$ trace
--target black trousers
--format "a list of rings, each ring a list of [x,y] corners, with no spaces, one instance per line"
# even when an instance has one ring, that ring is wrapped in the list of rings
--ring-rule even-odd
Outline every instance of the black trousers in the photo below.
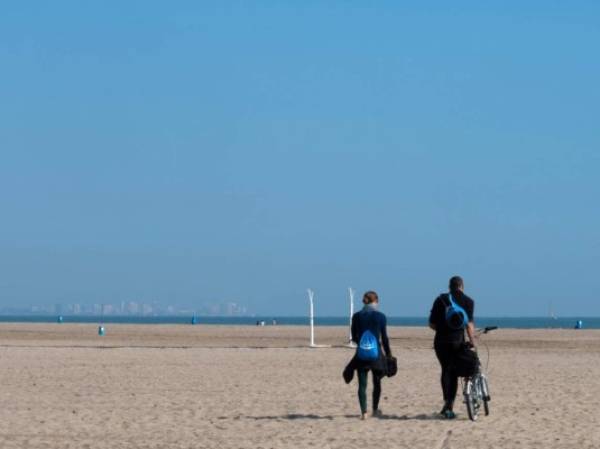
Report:
[[[362,413],[367,413],[367,387],[368,369],[361,368],[357,370],[358,372],[358,395],[360,408]],[[373,402],[372,407],[374,412],[378,409],[381,393],[381,375],[374,372],[372,373],[373,385],[373,391],[372,398]]]
[[[455,373],[453,367],[456,355],[463,344],[463,341],[435,341],[434,344],[435,353],[441,366],[441,384],[444,402],[448,408],[452,409],[453,404],[457,393],[458,385],[458,377]]]

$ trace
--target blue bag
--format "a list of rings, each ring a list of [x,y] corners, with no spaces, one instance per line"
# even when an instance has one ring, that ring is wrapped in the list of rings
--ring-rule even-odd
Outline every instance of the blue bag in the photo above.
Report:
[[[373,361],[379,359],[379,347],[377,338],[373,334],[370,330],[366,330],[361,336],[357,351],[357,356],[360,360],[367,361]]]
[[[467,326],[468,322],[468,318],[467,314],[464,309],[454,302],[452,294],[448,293],[449,300],[449,304],[446,308],[445,317],[448,327],[454,330],[459,330],[463,329]]]

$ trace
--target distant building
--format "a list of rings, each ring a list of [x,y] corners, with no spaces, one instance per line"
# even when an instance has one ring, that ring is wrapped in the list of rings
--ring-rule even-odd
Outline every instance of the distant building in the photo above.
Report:
[[[139,313],[139,304],[136,302],[129,302],[127,305],[127,313],[133,315],[135,315]]]
[[[112,314],[114,309],[112,304],[103,304],[102,307],[102,314],[105,315],[110,315]]]
[[[200,314],[205,314],[211,316],[243,316],[247,314],[247,308],[235,302],[226,302],[224,303],[212,303],[204,304],[200,309]]]
[[[247,310],[246,308],[236,303],[230,302],[225,305],[225,315],[230,316],[241,316],[246,314]]]
[[[142,311],[143,315],[151,315],[153,312],[153,307],[149,304],[143,304],[142,307]]]

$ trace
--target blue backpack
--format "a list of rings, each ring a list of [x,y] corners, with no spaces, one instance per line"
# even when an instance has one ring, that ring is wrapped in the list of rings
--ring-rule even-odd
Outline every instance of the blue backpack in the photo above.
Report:
[[[467,314],[464,309],[454,302],[452,295],[449,292],[448,296],[449,300],[449,304],[446,308],[445,315],[446,322],[449,328],[455,330],[459,330],[463,329],[467,326],[468,322],[468,318]]]
[[[367,361],[373,361],[379,359],[379,347],[377,338],[373,334],[370,330],[366,330],[362,335],[360,339],[357,351],[357,355],[360,360]]]

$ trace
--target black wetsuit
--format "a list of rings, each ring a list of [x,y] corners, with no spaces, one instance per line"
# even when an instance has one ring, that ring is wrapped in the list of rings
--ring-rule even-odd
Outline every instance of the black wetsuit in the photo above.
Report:
[[[451,328],[447,325],[445,317],[446,309],[449,304],[449,299],[448,294],[442,294],[434,301],[430,315],[429,322],[435,326],[436,332],[434,342],[434,349],[442,369],[441,378],[441,384],[445,403],[445,407],[451,410],[457,393],[458,383],[458,376],[453,372],[452,367],[456,354],[465,342],[465,331],[462,329],[456,330]],[[452,294],[455,303],[462,307],[467,314],[469,322],[473,322],[474,312],[474,301],[465,294],[459,291]]]
[[[373,392],[373,411],[377,411],[381,394],[381,379],[384,374],[382,370],[377,368],[382,366],[381,358],[384,358],[381,349],[382,345],[386,356],[391,356],[391,352],[388,339],[386,325],[386,318],[384,314],[371,305],[365,305],[363,309],[353,315],[351,329],[353,341],[358,344],[363,333],[368,329],[376,337],[379,344],[380,361],[363,361],[359,360],[355,357],[353,361],[357,369],[359,386],[358,391],[358,396],[362,414],[367,412],[367,408],[366,391],[368,370],[372,371],[374,387]]]

